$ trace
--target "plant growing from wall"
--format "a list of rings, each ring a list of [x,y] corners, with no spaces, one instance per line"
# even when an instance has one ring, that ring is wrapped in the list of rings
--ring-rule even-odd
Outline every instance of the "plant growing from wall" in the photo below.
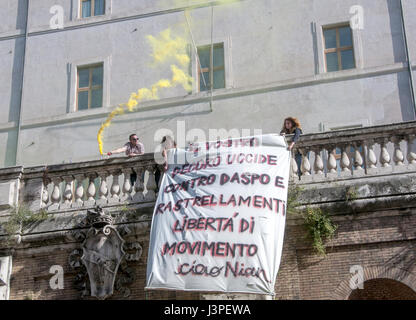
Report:
[[[324,246],[325,241],[330,240],[336,232],[337,226],[333,224],[328,213],[323,211],[321,208],[314,208],[308,207],[304,213],[302,213],[309,236],[313,239],[313,247],[319,255],[326,255],[325,244]]]
[[[356,200],[358,197],[358,191],[356,187],[351,186],[346,189],[345,197],[345,201],[347,202],[350,202]]]
[[[333,223],[328,213],[317,207],[308,207],[304,210],[299,209],[300,204],[298,198],[303,189],[298,186],[294,186],[290,186],[288,191],[287,212],[290,214],[297,214],[303,219],[308,235],[312,240],[312,245],[317,254],[322,255],[326,255],[325,242],[333,237],[337,228]]]
[[[20,204],[17,206],[12,207],[10,217],[2,226],[3,231],[10,237],[11,237],[18,232],[22,232],[26,228],[34,223],[46,220],[49,215],[46,210],[43,209],[36,212],[31,211],[25,204]]]

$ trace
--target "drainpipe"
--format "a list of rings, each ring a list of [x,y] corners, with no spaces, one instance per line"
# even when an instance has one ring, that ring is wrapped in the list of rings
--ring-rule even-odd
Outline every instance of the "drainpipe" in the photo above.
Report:
[[[184,13],[188,28],[191,38],[192,43],[196,58],[199,68],[199,70],[202,70],[202,68],[198,53],[198,51],[194,38],[191,27],[189,19],[189,13],[186,9],[184,12]],[[205,87],[207,87],[207,85],[204,77],[202,75],[202,79]]]
[[[19,141],[21,128],[22,116],[22,103],[23,99],[24,81],[24,76],[26,61],[27,41],[28,37],[29,15],[30,0],[27,0],[26,16],[25,27],[25,36],[24,41],[23,56],[23,60],[21,78],[21,84],[20,97],[17,122],[17,129],[16,146],[15,163],[16,167],[19,163],[20,165],[19,152]]]
[[[214,25],[214,5],[212,5],[211,10],[212,8],[211,15],[211,39],[210,58],[211,56],[210,63],[210,110],[212,113],[213,109],[213,95],[214,75],[214,45],[213,41]]]
[[[402,23],[402,27],[405,45],[405,49],[408,63],[408,68],[410,76],[410,79],[411,93],[413,105],[415,118],[416,120],[416,94],[414,80],[413,74],[412,65],[409,48],[408,45],[408,40],[407,36],[405,18],[403,6],[403,0],[400,0],[401,17]]]

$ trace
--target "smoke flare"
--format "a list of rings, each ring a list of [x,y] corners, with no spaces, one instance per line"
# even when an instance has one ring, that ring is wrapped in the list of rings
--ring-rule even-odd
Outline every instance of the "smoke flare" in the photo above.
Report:
[[[149,88],[142,88],[137,91],[132,93],[127,103],[121,104],[114,110],[109,115],[98,131],[97,138],[100,154],[103,155],[103,136],[104,130],[110,126],[114,117],[130,112],[134,112],[142,101],[147,100],[155,100],[159,99],[158,94],[159,90],[174,87],[180,84],[188,92],[192,90],[193,79],[184,69],[189,64],[190,59],[187,53],[187,43],[185,39],[181,37],[172,38],[172,30],[169,28],[160,33],[158,37],[154,37],[150,35],[146,37],[153,51],[152,55],[155,66],[173,59],[175,63],[171,64],[170,68],[172,73],[172,79],[162,79],[158,81]]]

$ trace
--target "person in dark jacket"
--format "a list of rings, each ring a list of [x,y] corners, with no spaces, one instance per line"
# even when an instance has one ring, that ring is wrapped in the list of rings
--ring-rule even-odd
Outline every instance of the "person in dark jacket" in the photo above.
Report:
[[[164,136],[161,142],[162,148],[162,154],[164,161],[163,168],[165,172],[168,170],[167,150],[175,148],[177,148],[177,145],[173,138],[169,136]],[[161,176],[161,173],[159,169],[157,169],[155,175],[155,180],[158,187]]]
[[[294,134],[294,135],[293,139],[289,145],[288,149],[291,151],[302,133],[301,125],[298,119],[293,117],[289,117],[284,120],[283,127],[281,131],[281,135]],[[298,168],[298,172],[299,178],[301,175],[301,169],[302,157],[301,153],[297,150],[295,154],[295,160],[297,164]]]

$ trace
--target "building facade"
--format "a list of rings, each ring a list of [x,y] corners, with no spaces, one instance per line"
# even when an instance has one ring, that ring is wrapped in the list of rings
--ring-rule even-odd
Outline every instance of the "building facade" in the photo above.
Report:
[[[0,166],[53,164],[100,159],[96,137],[101,124],[116,106],[127,101],[131,93],[169,76],[169,67],[152,65],[151,50],[146,36],[156,36],[168,28],[181,35],[189,45],[189,72],[195,79],[191,92],[179,87],[161,90],[159,100],[142,103],[136,112],[118,116],[104,133],[104,150],[109,151],[124,144],[129,134],[136,131],[149,153],[155,150],[160,138],[155,135],[159,129],[166,129],[178,136],[185,131],[184,143],[200,138],[203,132],[209,138],[209,129],[224,129],[217,135],[243,134],[279,132],[285,116],[296,116],[301,120],[304,131],[310,133],[409,121],[414,119],[415,109],[410,71],[416,58],[415,3],[410,0],[352,0],[344,1],[282,0],[204,1],[60,0],[28,1],[2,0],[0,15],[0,65],[2,71],[0,77]],[[210,75],[211,42],[213,46],[213,80]]]
[[[415,243],[416,239],[416,157],[415,146],[416,130],[413,76],[416,56],[415,2],[411,0],[221,0],[217,1],[145,0],[3,0],[0,5],[0,202],[0,299],[96,299],[93,283],[103,281],[82,258],[84,246],[92,237],[90,231],[101,207],[106,215],[98,217],[111,227],[119,251],[110,246],[107,250],[120,258],[107,299],[264,299],[264,296],[145,290],[147,256],[152,215],[158,190],[155,179],[156,163],[152,152],[170,130],[179,145],[212,138],[280,132],[284,117],[294,116],[300,119],[304,133],[295,147],[302,151],[301,176],[296,161],[292,160],[290,185],[303,188],[298,200],[300,210],[317,208],[326,212],[337,226],[335,236],[323,244],[327,256],[317,255],[301,215],[288,215],[281,264],[277,278],[275,299],[416,299]],[[137,133],[148,154],[134,158],[103,159],[98,151],[97,134],[102,124],[113,110],[141,88],[148,88],[171,75],[169,64],[154,64],[149,36],[158,37],[166,30],[186,43],[188,62],[185,68],[195,81],[187,90],[180,86],[159,90],[159,99],[141,103],[136,111],[117,116],[104,132],[104,152],[121,147],[132,132]],[[137,175],[132,185],[131,174]]]

